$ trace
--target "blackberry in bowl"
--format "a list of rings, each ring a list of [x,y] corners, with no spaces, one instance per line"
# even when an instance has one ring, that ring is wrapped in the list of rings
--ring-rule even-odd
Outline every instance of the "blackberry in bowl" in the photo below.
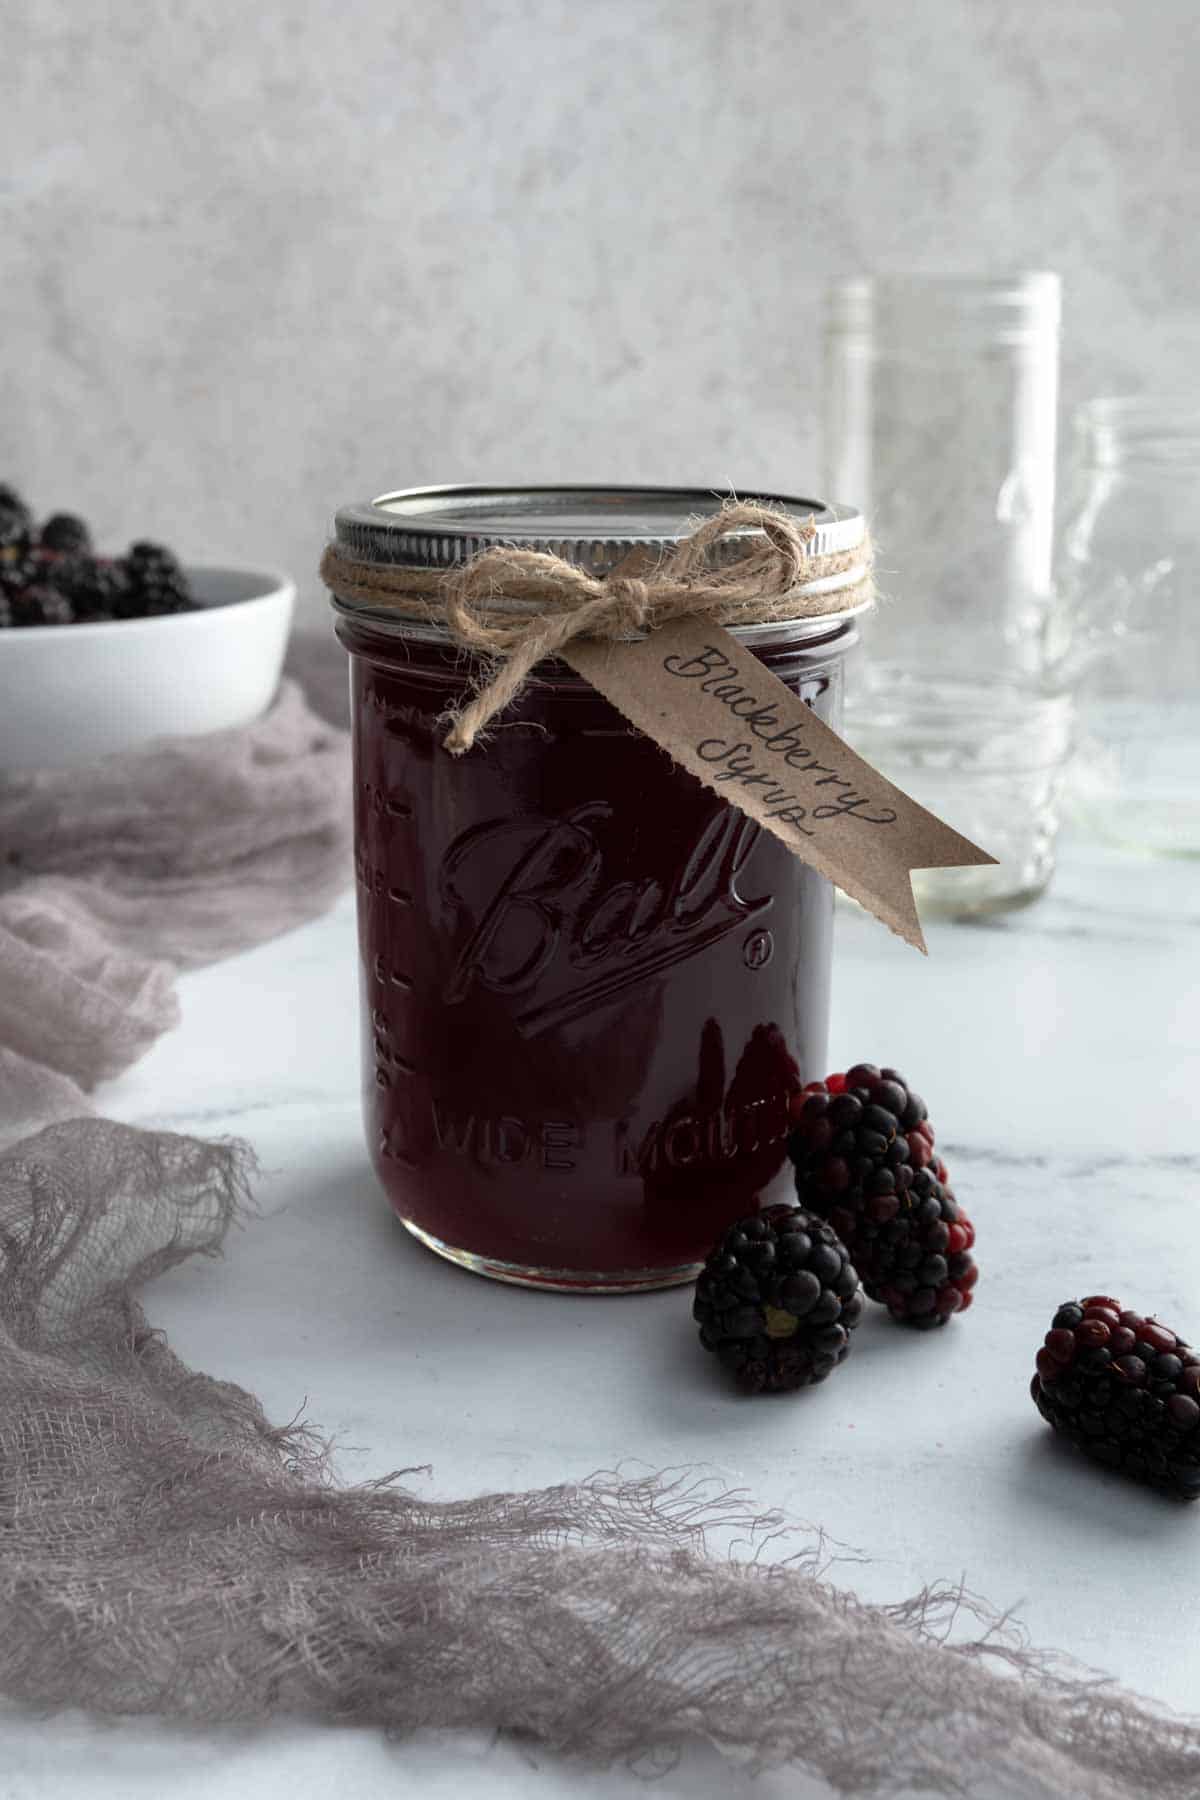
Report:
[[[201,566],[184,568],[166,547],[141,539],[119,558],[97,555],[87,523],[72,513],[54,513],[41,526],[13,487],[0,484],[0,774],[69,766],[169,735],[198,735],[249,723],[266,709],[277,690],[296,591],[288,578],[267,570]]]

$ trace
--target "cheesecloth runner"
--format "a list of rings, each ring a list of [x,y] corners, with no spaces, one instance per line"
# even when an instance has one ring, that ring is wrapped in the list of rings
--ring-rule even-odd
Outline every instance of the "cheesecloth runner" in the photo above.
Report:
[[[973,1770],[1020,1796],[1194,1800],[1200,1792],[1200,1731],[1023,1648],[1009,1629],[953,1588],[896,1607],[871,1607],[826,1584],[817,1549],[785,1559],[729,1561],[705,1550],[709,1526],[771,1534],[780,1522],[688,1482],[599,1477],[550,1489],[430,1505],[391,1481],[351,1488],[336,1485],[319,1442],[302,1427],[272,1425],[251,1393],[184,1367],[141,1309],[145,1284],[183,1257],[217,1254],[253,1175],[245,1147],[129,1128],[96,1116],[87,1096],[177,1022],[173,971],[237,951],[316,914],[350,876],[346,741],[288,680],[269,715],[246,730],[167,744],[76,772],[0,780],[0,1693],[38,1705],[226,1723],[288,1713],[395,1728],[488,1724],[594,1757],[635,1759],[700,1735],[755,1767],[794,1761],[844,1794],[968,1791]]]

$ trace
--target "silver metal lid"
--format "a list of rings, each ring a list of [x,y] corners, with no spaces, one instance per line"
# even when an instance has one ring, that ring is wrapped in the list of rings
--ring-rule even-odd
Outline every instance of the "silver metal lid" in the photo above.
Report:
[[[705,489],[613,486],[511,487],[451,486],[409,489],[382,496],[372,503],[346,507],[336,513],[335,532],[339,547],[359,560],[428,568],[450,568],[497,544],[552,553],[598,577],[609,574],[632,552],[664,553],[691,533],[699,522],[719,511],[728,496]],[[809,551],[816,556],[851,552],[865,540],[864,520],[854,508],[794,496],[739,493],[738,499],[773,506],[817,527]],[[741,545],[760,534],[750,529],[729,536],[719,554],[733,562],[743,551]]]

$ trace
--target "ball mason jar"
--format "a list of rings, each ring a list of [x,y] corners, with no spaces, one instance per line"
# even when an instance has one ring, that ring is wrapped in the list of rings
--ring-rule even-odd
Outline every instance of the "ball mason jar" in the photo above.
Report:
[[[393,1210],[429,1248],[474,1271],[517,1283],[575,1291],[634,1291],[692,1280],[720,1229],[758,1203],[786,1196],[786,1102],[796,1083],[824,1073],[830,992],[832,887],[769,834],[679,768],[566,664],[548,660],[484,740],[458,759],[442,748],[445,711],[464,696],[471,670],[444,627],[334,595],[337,635],[350,653],[365,1116],[370,1155]],[[703,490],[412,489],[337,513],[336,544],[355,560],[449,569],[497,542],[547,550],[601,575],[635,552],[662,554],[721,503]],[[853,612],[738,629],[737,635],[827,723],[838,726],[844,653],[857,641]],[[850,508],[764,496],[816,525],[815,554],[851,549],[864,538],[862,518]]]

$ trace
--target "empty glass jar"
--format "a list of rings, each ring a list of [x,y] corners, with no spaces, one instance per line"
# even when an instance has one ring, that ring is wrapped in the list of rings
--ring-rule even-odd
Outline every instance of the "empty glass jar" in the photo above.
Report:
[[[913,878],[921,910],[958,916],[1021,904],[1042,891],[1052,873],[1060,787],[1072,737],[1071,702],[1048,682],[1043,644],[1051,607],[1060,293],[1057,275],[1025,272],[996,278],[942,275],[881,276],[844,281],[831,290],[826,337],[825,478],[829,491],[853,493],[871,520],[882,603],[864,628],[864,656],[848,676],[846,736],[858,751],[917,799],[1000,859],[996,867],[928,871]]]

